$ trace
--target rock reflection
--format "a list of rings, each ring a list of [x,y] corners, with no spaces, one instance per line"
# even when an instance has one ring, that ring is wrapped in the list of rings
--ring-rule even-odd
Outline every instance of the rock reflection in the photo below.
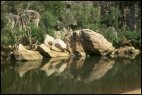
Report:
[[[19,74],[20,77],[23,77],[25,73],[29,71],[29,70],[38,69],[40,66],[42,62],[42,60],[38,60],[34,61],[30,61],[22,62],[22,63],[19,61],[16,63],[21,65],[17,67],[16,70]]]
[[[84,82],[91,82],[95,80],[97,80],[104,76],[111,68],[112,70],[113,64],[116,62],[114,60],[110,59],[106,59],[102,57],[99,62],[96,63],[94,60],[94,66],[91,72],[89,77],[84,80]]]
[[[48,63],[45,64],[41,69],[41,70],[45,71],[47,76],[49,76],[53,74],[59,75],[65,70],[67,66],[67,62],[66,62],[68,59],[68,57],[58,57],[56,58],[51,58]]]
[[[76,58],[72,57],[70,59],[66,58],[61,58],[63,57],[59,58],[60,57],[56,58],[51,58],[49,62],[44,65],[41,69],[41,70],[45,71],[47,76],[50,76],[54,74],[55,75],[59,75],[64,78],[66,79],[70,79],[86,82],[88,83],[101,78],[102,77],[112,68],[114,63],[115,63],[115,60],[101,57],[94,57],[94,58],[90,60],[89,58],[89,60],[84,57],[80,57]],[[88,62],[87,63],[85,62],[86,60]],[[88,61],[89,61],[90,61],[89,64]]]
[[[71,57],[70,59],[67,57],[58,57],[56,58],[51,58],[45,65],[40,68],[40,70],[45,71],[47,77],[48,76],[54,75],[56,76],[60,76],[64,78],[72,79],[85,82],[91,82],[95,80],[99,79],[105,75],[106,72],[110,70],[115,62],[113,59],[110,59],[101,57],[97,57],[90,60],[86,59],[85,57],[76,57],[78,58]],[[39,68],[41,66],[42,60],[37,60],[39,61],[28,61],[24,63],[17,68],[15,70],[19,72],[19,76],[22,77],[26,72],[30,70]],[[88,62],[89,60],[90,62],[88,63],[86,63],[85,60]]]
[[[114,63],[115,63],[115,60],[101,57],[95,57],[92,59],[86,59],[85,57],[82,57],[78,58],[71,58],[68,62],[68,69],[67,69],[65,73],[64,71],[64,76],[62,77],[72,79],[85,82],[91,82],[101,78],[102,77],[112,68]]]
[[[60,93],[100,93],[100,94],[107,93],[121,93],[130,91],[138,88],[142,86],[140,85],[141,81],[141,57],[136,57],[135,60],[126,59],[119,58],[115,59],[111,59],[107,58],[93,56],[88,58],[82,57],[73,57],[67,58],[61,57],[42,60],[37,61],[17,62],[19,64],[15,64],[15,62],[8,64],[3,64],[1,73],[2,79],[1,84],[2,82],[2,93],[28,93],[32,94],[36,93],[43,94],[47,93],[51,94]],[[16,68],[16,73],[15,71]]]

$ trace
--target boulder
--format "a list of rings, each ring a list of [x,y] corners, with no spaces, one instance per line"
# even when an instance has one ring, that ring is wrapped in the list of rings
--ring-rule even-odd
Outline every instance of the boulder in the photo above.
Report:
[[[115,58],[116,57],[121,57],[130,58],[134,59],[136,55],[140,53],[140,50],[136,49],[132,46],[123,46],[125,47],[121,47],[117,49],[116,49],[111,53],[111,57]]]
[[[18,60],[39,60],[43,58],[41,54],[37,51],[28,50],[21,44],[20,43],[16,50],[14,50],[14,55],[17,61]]]
[[[53,44],[51,47],[51,50],[56,51],[57,51],[61,52],[62,50],[58,48]]]
[[[102,55],[106,55],[111,53],[114,49],[113,44],[106,40],[108,39],[104,38],[104,36],[98,33],[88,29],[83,29],[81,30],[75,31],[72,33],[68,34],[65,36],[65,40],[67,44],[67,47],[71,54],[73,54],[77,53],[82,56],[85,56],[86,55],[85,52],[91,54]]]
[[[67,49],[70,53],[71,55],[75,55],[73,54],[81,56],[86,56],[86,54],[84,50],[83,46],[80,40],[80,37],[76,35],[73,35],[77,32],[72,32],[74,33],[70,33],[66,35],[65,36],[65,41],[67,45]]]
[[[54,40],[54,38],[52,36],[48,35],[45,36],[44,44],[47,46],[52,45],[52,44]]]
[[[61,57],[70,56],[69,52],[65,51],[59,52],[61,51],[55,51],[50,49],[50,48],[43,44],[39,45],[41,46],[38,46],[36,50],[38,51],[44,56],[57,57]]]
[[[94,54],[105,55],[113,51],[114,49],[114,48],[111,42],[107,41],[106,37],[105,39],[104,36],[98,33],[88,29],[83,29],[79,31],[80,38],[82,38],[81,42],[82,42],[85,49],[87,51],[94,53]]]
[[[67,46],[65,42],[60,39],[56,39],[53,41],[53,45],[56,45],[54,46],[60,49],[63,50],[67,49]]]

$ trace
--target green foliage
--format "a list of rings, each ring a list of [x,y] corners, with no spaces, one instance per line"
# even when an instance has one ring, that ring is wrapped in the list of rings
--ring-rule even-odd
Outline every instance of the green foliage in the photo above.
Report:
[[[131,40],[134,45],[137,46],[141,47],[141,32],[135,31],[124,31],[124,33],[123,33],[125,37],[129,40]]]
[[[18,29],[13,30],[9,29],[11,28],[5,27],[3,29],[2,27],[1,33],[2,37],[1,38],[1,43],[5,45],[14,44],[19,43],[20,42],[20,38],[19,38],[23,33],[23,31],[19,31]]]
[[[107,27],[109,28],[100,28],[99,34],[100,33],[101,34],[109,41],[114,45],[118,44],[120,40],[118,34],[118,32],[116,36],[116,34],[117,30],[116,32],[113,31],[111,27]],[[118,38],[117,39],[117,37],[118,37]]]
[[[99,34],[100,33],[101,34],[109,41],[115,46],[117,47],[122,45],[122,42],[124,42],[124,40],[130,40],[134,46],[139,47],[140,49],[141,45],[141,32],[136,31],[132,31],[128,30],[129,31],[116,30],[118,38],[117,38],[115,33],[113,31],[111,27],[107,27],[109,28],[100,28]]]
[[[107,3],[109,7],[107,8],[104,7],[105,12],[107,9],[108,13],[102,14],[101,15],[100,2],[95,2],[91,4],[89,4],[81,2],[74,2],[70,4],[68,4],[63,1],[42,1],[44,2],[36,1],[26,1],[28,2],[22,1],[16,1],[18,2],[12,1],[5,1],[2,5],[1,9],[2,13],[1,22],[1,43],[4,44],[11,44],[20,43],[20,39],[22,38],[22,35],[26,34],[31,31],[31,37],[35,38],[36,39],[40,42],[42,43],[44,39],[44,35],[47,34],[53,36],[54,32],[55,29],[56,31],[57,26],[62,28],[71,28],[71,25],[74,25],[74,22],[76,22],[75,29],[73,30],[87,28],[95,31],[99,30],[99,33],[105,36],[105,37],[108,41],[112,42],[114,46],[120,46],[125,39],[130,40],[137,46],[141,47],[141,40],[140,33],[141,35],[141,30],[140,23],[141,25],[141,20],[140,16],[137,16],[135,22],[140,25],[138,25],[138,29],[135,29],[138,31],[130,31],[129,27],[127,26],[125,31],[121,29],[120,28],[119,26],[120,22],[118,18],[123,16],[121,15],[123,15],[122,11],[124,11],[124,5],[130,7],[134,5],[137,6],[136,11],[136,12],[140,12],[140,7],[139,2],[130,2],[132,3],[124,2],[110,2],[110,7],[108,1]],[[34,27],[34,25],[30,24],[31,29],[26,31],[21,31],[17,30],[17,29],[12,32],[5,24],[9,21],[5,18],[7,13],[11,13],[18,14],[18,11],[21,11],[26,9],[29,3],[29,8],[27,9],[34,10],[40,13],[41,17],[40,23],[38,28]],[[116,29],[118,38],[117,39],[115,34],[110,27],[111,26],[112,26]],[[56,23],[59,22],[59,25]]]
[[[36,39],[40,42],[43,42],[44,38],[44,36],[46,33],[45,28],[43,27],[37,27],[39,28],[35,27],[31,22],[30,28],[31,26],[31,33],[32,37]]]
[[[42,15],[42,20],[44,24],[47,28],[52,27],[52,28],[56,25],[57,17],[55,15],[48,11],[45,11]]]

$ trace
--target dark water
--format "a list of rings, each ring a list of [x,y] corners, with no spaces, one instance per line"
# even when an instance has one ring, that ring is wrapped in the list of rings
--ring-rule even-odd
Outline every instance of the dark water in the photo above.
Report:
[[[36,61],[27,61],[23,62],[19,61],[5,62],[3,61],[1,64],[1,93],[28,93],[32,94],[37,93],[108,93],[106,94],[115,93],[122,93],[140,88],[141,88],[141,60],[140,56],[139,56],[134,59],[126,59],[122,58],[112,59],[98,57],[80,58],[59,58],[61,57],[55,58],[47,59]]]

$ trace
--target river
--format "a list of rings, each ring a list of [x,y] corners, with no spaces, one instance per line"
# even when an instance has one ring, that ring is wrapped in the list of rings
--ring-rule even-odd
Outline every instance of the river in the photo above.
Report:
[[[86,58],[84,57],[67,58],[63,57],[53,58],[46,58],[42,60],[34,61],[1,61],[1,93],[4,94],[10,93],[17,94],[45,94],[43,93],[50,94],[54,94],[58,93],[65,94],[72,93],[72,94],[76,93],[85,94],[91,93],[96,94],[104,94],[102,93],[109,94],[123,93],[139,89],[141,89],[141,57],[137,56],[135,59],[117,58],[114,59],[102,57],[91,56]]]

